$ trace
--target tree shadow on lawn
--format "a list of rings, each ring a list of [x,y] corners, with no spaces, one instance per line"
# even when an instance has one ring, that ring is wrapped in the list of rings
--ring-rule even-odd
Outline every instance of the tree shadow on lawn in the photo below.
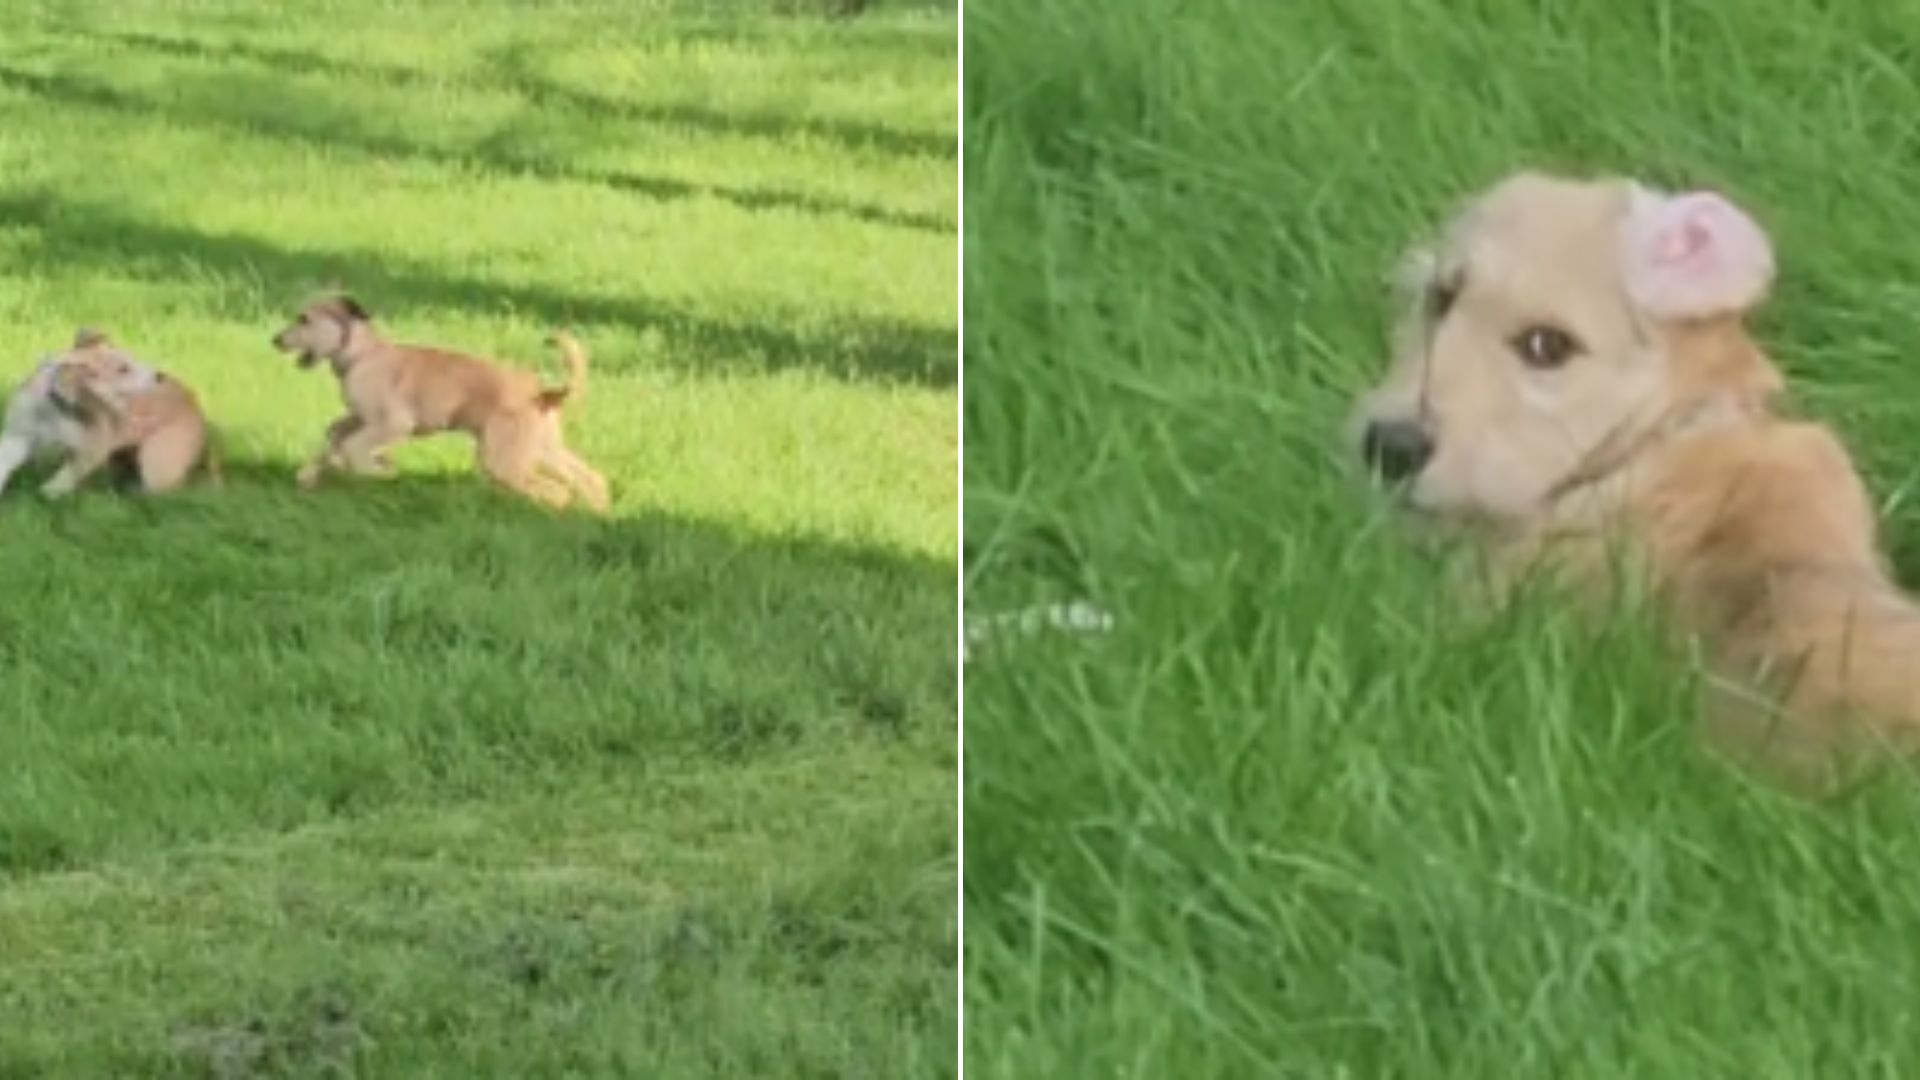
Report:
[[[957,136],[949,133],[910,130],[849,118],[732,113],[687,103],[658,104],[609,97],[559,84],[536,71],[534,44],[521,39],[482,54],[477,86],[510,90],[537,106],[561,106],[600,121],[687,127],[717,136],[744,136],[782,140],[801,136],[827,141],[853,151],[873,150],[896,156],[928,156],[953,160],[957,155]],[[77,36],[219,66],[239,61],[289,72],[402,85],[444,84],[449,76],[409,67],[353,62],[301,50],[236,42],[213,42],[140,32],[80,29]]]
[[[486,53],[482,59],[491,81],[510,88],[538,106],[556,105],[588,116],[600,123],[637,123],[692,127],[710,132],[784,139],[800,136],[828,140],[850,149],[875,149],[894,155],[935,157],[951,160],[958,156],[957,136],[935,132],[911,132],[844,119],[729,114],[692,104],[646,104],[602,96],[558,83],[538,72],[532,44],[517,42]]]
[[[960,15],[957,0],[899,0],[882,6],[950,17],[955,21],[941,25],[916,25],[866,19],[825,21],[805,18],[739,19],[677,23],[672,30],[673,38],[684,44],[753,44],[803,48],[830,35],[833,48],[889,56],[910,55],[924,59],[952,61],[957,67],[959,57],[955,31]]]
[[[699,316],[639,297],[583,296],[535,285],[502,284],[446,275],[427,263],[380,252],[288,249],[244,236],[217,236],[117,215],[98,206],[65,202],[47,194],[0,196],[0,224],[34,232],[38,243],[17,244],[16,264],[42,271],[87,272],[173,282],[189,271],[258,285],[265,295],[257,298],[247,290],[222,290],[210,305],[217,314],[240,320],[259,319],[258,301],[292,306],[325,282],[343,283],[379,315],[417,305],[490,313],[513,311],[533,316],[550,326],[611,326],[662,333],[670,365],[698,372],[817,370],[845,378],[946,387],[957,381],[957,340],[955,334],[897,320],[830,318],[804,329]],[[624,369],[617,355],[595,355],[595,365],[613,373]]]
[[[38,820],[15,804],[0,822],[0,871],[73,865],[143,829],[159,840],[218,834],[221,799],[248,806],[261,827],[292,827],[314,814],[356,814],[424,792],[475,799],[541,774],[623,780],[676,760],[724,761],[857,742],[902,743],[943,761],[957,723],[956,576],[953,564],[921,555],[810,538],[771,536],[655,512],[610,519],[544,511],[467,475],[408,475],[386,480],[339,479],[311,493],[295,489],[291,464],[234,464],[222,489],[200,486],[167,498],[121,497],[94,485],[60,504],[39,500],[26,483],[0,497],[0,577],[15,585],[0,612],[0,676],[9,687],[9,729],[20,739],[55,731],[62,786],[90,793]],[[174,748],[142,774],[142,790],[178,807],[146,823],[124,821],[109,792],[137,749],[159,739]],[[290,766],[287,739],[306,746]]]
[[[511,125],[465,149],[438,148],[355,128],[350,118],[330,114],[321,125],[310,122],[309,110],[263,106],[284,95],[285,85],[219,70],[222,77],[255,85],[254,91],[223,95],[222,115],[170,106],[61,75],[45,75],[0,66],[0,84],[43,96],[126,112],[165,116],[172,121],[241,130],[252,136],[332,144],[367,153],[444,165],[479,166],[510,174],[527,174],[601,186],[658,200],[716,197],[748,210],[772,209],[841,216],[871,223],[944,234],[957,231],[951,218],[794,191],[693,182],[610,169],[582,169],[563,165],[538,145],[516,148]],[[537,107],[560,104],[592,122],[582,141],[597,145],[609,120],[686,125],[718,133],[772,136],[812,131],[780,119],[730,118],[710,110],[633,106],[529,79],[506,86]],[[296,51],[234,45],[216,46],[150,35],[101,33],[83,35],[178,57],[219,63],[234,58],[300,71],[407,84],[431,83],[429,74],[405,68],[357,65]],[[955,151],[953,138],[916,136],[946,146],[950,158]]]

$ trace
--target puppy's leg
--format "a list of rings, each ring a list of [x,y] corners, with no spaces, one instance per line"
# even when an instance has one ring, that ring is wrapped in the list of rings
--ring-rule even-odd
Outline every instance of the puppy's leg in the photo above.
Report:
[[[15,433],[0,435],[0,492],[4,490],[12,475],[31,457],[33,445],[30,439]]]
[[[571,501],[572,494],[566,486],[539,474],[538,432],[522,418],[502,418],[486,426],[477,443],[477,462],[481,470],[499,484],[553,508],[561,508]]]
[[[579,494],[589,507],[600,513],[606,513],[610,508],[611,501],[609,485],[605,478],[576,454],[563,446],[555,446],[542,462],[552,469]]]
[[[610,492],[606,479],[566,446],[557,411],[547,411],[540,414],[533,428],[532,438],[537,470],[555,478],[576,494],[595,512],[605,514],[610,508]]]
[[[329,468],[338,469],[344,468],[339,447],[343,440],[360,429],[363,423],[357,415],[349,414],[333,421],[328,427],[323,445],[315,455],[297,474],[297,482],[300,487],[310,489],[316,486]]]
[[[41,488],[41,494],[49,498],[59,498],[71,493],[85,480],[109,460],[116,446],[105,439],[90,439],[72,453],[60,469]]]
[[[530,463],[523,467],[489,467],[485,469],[488,476],[501,485],[522,495],[555,509],[563,508],[572,502],[575,493],[568,485],[543,473],[536,464]]]
[[[337,457],[349,471],[361,475],[382,476],[391,475],[392,466],[385,452],[388,447],[404,438],[412,429],[412,423],[392,418],[384,418],[379,421],[365,421],[336,443]]]
[[[515,488],[524,495],[553,509],[563,509],[573,501],[573,493],[568,486],[532,471],[521,478]]]
[[[139,446],[136,459],[142,488],[148,494],[163,494],[179,488],[186,480],[204,453],[206,446],[205,432],[197,423],[176,423],[155,432]]]

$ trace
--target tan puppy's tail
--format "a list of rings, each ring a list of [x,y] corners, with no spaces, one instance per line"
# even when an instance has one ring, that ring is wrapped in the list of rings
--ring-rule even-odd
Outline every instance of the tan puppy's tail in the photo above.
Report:
[[[543,409],[556,409],[569,398],[577,401],[584,396],[587,379],[588,355],[581,343],[565,330],[556,330],[548,340],[560,350],[567,367],[567,379],[561,387],[541,390],[539,402]]]

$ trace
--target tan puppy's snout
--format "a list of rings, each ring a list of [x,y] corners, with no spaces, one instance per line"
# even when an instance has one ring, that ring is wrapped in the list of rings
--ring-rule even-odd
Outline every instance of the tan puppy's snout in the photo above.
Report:
[[[300,329],[299,323],[285,328],[272,337],[271,344],[275,349],[284,353],[294,353],[295,364],[302,369],[310,368],[318,361],[318,357],[311,346],[295,337]]]
[[[1366,423],[1361,440],[1361,456],[1369,471],[1382,480],[1395,483],[1409,480],[1418,475],[1435,453],[1435,443],[1432,433],[1425,424],[1413,419],[1375,419]]]

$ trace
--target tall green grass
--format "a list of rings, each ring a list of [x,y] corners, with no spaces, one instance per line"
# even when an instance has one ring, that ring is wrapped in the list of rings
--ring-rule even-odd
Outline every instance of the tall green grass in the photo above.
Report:
[[[1087,594],[1117,614],[1112,636],[1042,638],[967,671],[967,1063],[975,1076],[1901,1076],[1920,1066],[1920,1024],[1909,1004],[1920,966],[1914,786],[1897,774],[1834,805],[1804,806],[1753,784],[1696,748],[1693,673],[1639,612],[1576,622],[1544,596],[1492,619],[1470,619],[1440,587],[1440,576],[1356,481],[1338,437],[1352,399],[1383,363],[1386,272],[1462,198],[1517,166],[1625,172],[1667,185],[1715,185],[1745,203],[1773,230],[1783,274],[1758,329],[1795,380],[1803,409],[1841,428],[1885,504],[1889,545],[1911,567],[1920,271],[1908,221],[1915,211],[1917,10],[1899,5],[1508,2],[1311,5],[1037,2],[970,4],[966,34],[966,577],[970,609]]]
[[[99,491],[47,505],[24,477],[0,507],[0,1076],[909,1076],[950,1071],[955,1055],[955,887],[956,21],[950,8],[890,4],[848,21],[769,4],[212,2],[182,5],[57,2],[8,5],[0,38],[0,375],[17,376],[83,324],[100,327],[196,387],[226,439],[229,484],[150,502]],[[397,478],[296,491],[292,476],[340,407],[331,377],[297,370],[267,340],[312,289],[350,287],[395,338],[460,347],[556,374],[546,332],[571,325],[594,355],[589,392],[568,410],[569,441],[615,484],[611,519],[548,514],[486,488],[458,437],[402,447]]]

